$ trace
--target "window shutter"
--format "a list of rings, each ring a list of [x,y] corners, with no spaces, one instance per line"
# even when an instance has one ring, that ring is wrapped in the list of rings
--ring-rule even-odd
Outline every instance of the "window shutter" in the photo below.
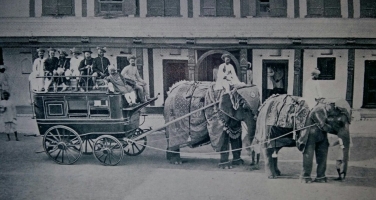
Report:
[[[270,15],[273,17],[287,17],[287,0],[270,0]]]
[[[241,17],[244,17],[249,16],[249,0],[241,0]]]
[[[147,0],[147,7],[148,11],[147,15],[150,16],[163,16],[164,14],[164,0]]]
[[[307,0],[307,12],[308,16],[323,16],[324,7],[323,0]]]
[[[249,16],[256,16],[257,14],[257,0],[249,0]]]
[[[233,16],[233,0],[216,0],[216,16]]]
[[[376,18],[376,2],[373,0],[360,0],[360,17],[363,18]]]
[[[57,4],[58,10],[58,14],[61,15],[73,15],[74,13],[73,4],[73,0],[58,0]]]
[[[164,0],[164,15],[167,16],[180,16],[180,0]]]
[[[201,0],[201,15],[206,16],[216,16],[216,0]]]
[[[123,5],[123,10],[125,15],[136,15],[136,1],[134,0],[124,0]]]
[[[45,15],[54,15],[58,14],[57,6],[58,0],[42,0],[42,14]]]
[[[327,17],[341,17],[341,4],[340,0],[325,0],[324,3],[324,16]]]

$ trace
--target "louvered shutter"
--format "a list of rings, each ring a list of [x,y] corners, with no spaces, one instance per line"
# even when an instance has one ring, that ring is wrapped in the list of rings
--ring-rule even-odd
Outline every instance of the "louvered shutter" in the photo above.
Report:
[[[323,16],[324,11],[324,7],[323,0],[307,0],[307,12],[309,16]]]
[[[58,14],[61,15],[73,15],[74,11],[73,6],[73,0],[58,0],[57,4],[58,10]]]
[[[286,17],[287,15],[287,0],[270,0],[270,16],[275,17]]]
[[[180,14],[180,0],[164,0],[164,15],[167,16],[179,16]]]
[[[340,0],[325,0],[324,3],[324,16],[327,17],[341,17],[341,4]]]
[[[244,17],[249,16],[249,0],[241,0],[241,17]]]
[[[45,15],[54,15],[58,14],[58,9],[57,4],[58,6],[58,0],[42,0],[42,14]]]
[[[206,16],[216,16],[216,0],[201,0],[201,15]]]
[[[376,1],[374,0],[360,0],[360,17],[363,18],[376,18]]]
[[[150,16],[164,16],[164,0],[147,0],[147,8],[148,12],[147,15]]]
[[[216,16],[233,16],[233,0],[216,0]]]

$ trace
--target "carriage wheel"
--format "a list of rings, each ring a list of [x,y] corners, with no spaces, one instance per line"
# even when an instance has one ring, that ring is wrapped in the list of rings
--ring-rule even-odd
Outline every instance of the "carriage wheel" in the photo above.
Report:
[[[123,152],[123,148],[121,143],[119,140],[112,136],[106,135],[102,135],[96,139],[95,144],[94,142],[93,154],[96,159],[104,165],[109,165],[113,166],[118,164],[122,159],[124,155]]]
[[[145,150],[146,146],[143,146],[147,144],[147,140],[146,136],[139,139],[133,143],[129,143],[124,141],[123,147],[124,149],[124,153],[130,156],[136,156],[140,154]],[[142,129],[138,128],[139,129],[136,129],[134,134],[131,135],[129,139],[132,139],[142,134],[143,134],[144,131]]]
[[[88,136],[84,136],[82,139],[83,143],[82,146],[83,150],[83,154],[88,155],[92,153],[94,142],[94,140]]]
[[[57,163],[62,164],[72,164],[76,162],[80,158],[82,154],[82,150],[81,145],[82,145],[82,141],[78,133],[72,129],[68,127],[61,125],[57,125],[59,126],[54,126],[50,128],[45,132],[43,140],[43,145],[44,149],[48,156],[52,159]]]

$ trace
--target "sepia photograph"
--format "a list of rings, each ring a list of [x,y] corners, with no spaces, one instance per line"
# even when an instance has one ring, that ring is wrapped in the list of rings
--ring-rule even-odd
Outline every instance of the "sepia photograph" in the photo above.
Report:
[[[0,0],[0,200],[189,200],[370,200],[376,198],[376,0]]]

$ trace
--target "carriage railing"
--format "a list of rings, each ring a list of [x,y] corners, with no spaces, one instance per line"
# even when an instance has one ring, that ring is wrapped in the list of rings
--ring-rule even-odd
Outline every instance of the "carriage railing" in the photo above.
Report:
[[[52,79],[50,84],[48,88],[45,88],[46,91],[44,92],[48,92],[49,89],[53,88],[54,77],[55,78],[70,78],[70,83],[71,83],[69,87],[71,87],[73,81],[81,81],[83,77],[84,78],[85,84],[85,91],[83,92],[79,90],[77,91],[83,93],[88,93],[89,91],[89,81],[94,77],[91,75],[85,75],[75,76],[69,75],[71,76],[59,75],[48,75],[44,76],[36,76],[36,78],[41,78],[46,79],[50,78]],[[102,80],[104,84],[105,85],[100,85],[97,87],[101,90],[95,90],[98,91],[107,91],[108,87],[108,86],[107,82],[102,79],[97,77],[96,82],[95,84],[93,81],[94,86],[91,87],[94,87],[99,80]],[[80,87],[81,87],[78,82],[77,86]],[[55,87],[59,87],[58,85]],[[77,79],[78,78],[80,79]],[[44,86],[43,87],[44,89]]]

